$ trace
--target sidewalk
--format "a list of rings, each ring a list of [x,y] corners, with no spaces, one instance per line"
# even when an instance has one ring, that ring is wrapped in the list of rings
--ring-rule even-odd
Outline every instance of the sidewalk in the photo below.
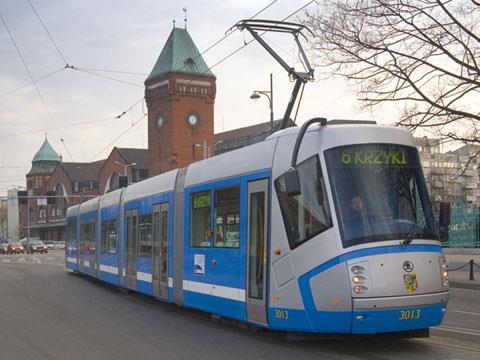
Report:
[[[447,261],[449,269],[449,277],[450,287],[457,288],[480,290],[480,268],[474,266],[473,270],[474,272],[474,280],[469,280],[470,272],[470,266],[469,264],[459,270],[454,270],[468,263],[472,260],[480,267],[480,249],[473,249],[461,248],[457,249],[451,248],[445,248],[444,251]]]

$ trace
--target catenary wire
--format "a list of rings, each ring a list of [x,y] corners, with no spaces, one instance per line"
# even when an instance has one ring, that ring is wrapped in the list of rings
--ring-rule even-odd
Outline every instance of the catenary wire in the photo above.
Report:
[[[97,158],[97,156],[107,149],[114,143],[119,139],[126,133],[131,129],[134,127],[144,119],[145,119],[147,115],[145,113],[143,116],[133,123],[130,127],[125,130],[112,141],[93,156],[90,161],[92,161]]]
[[[62,67],[62,68],[41,77],[33,80],[18,87],[9,91],[0,94],[0,98],[14,93],[30,85],[32,85],[32,83],[41,81],[61,72],[65,70],[65,67]]]
[[[47,28],[45,24],[42,20],[37,11],[33,5],[31,1],[32,0],[27,0],[36,16],[50,39],[53,45],[57,51],[59,55],[62,59],[65,65],[68,65],[68,63],[57,45]]]
[[[71,160],[74,161],[74,160],[59,131],[56,125],[52,115],[39,88],[36,83],[27,63],[20,50],[2,14],[0,14],[0,18],[1,18],[4,25],[21,60],[41,100],[48,114],[51,121],[57,132],[60,136],[60,140],[64,146]]]

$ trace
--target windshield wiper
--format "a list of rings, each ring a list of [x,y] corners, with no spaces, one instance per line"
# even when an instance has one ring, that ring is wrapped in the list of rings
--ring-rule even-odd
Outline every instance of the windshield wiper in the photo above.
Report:
[[[414,236],[418,233],[420,228],[421,228],[426,224],[426,220],[425,217],[423,217],[419,224],[415,223],[410,231],[407,235],[403,243],[404,244],[406,245],[411,243],[413,240]]]
[[[410,244],[413,240],[414,236],[418,233],[418,225],[416,224],[414,224],[412,228],[408,234],[403,242],[404,245]]]

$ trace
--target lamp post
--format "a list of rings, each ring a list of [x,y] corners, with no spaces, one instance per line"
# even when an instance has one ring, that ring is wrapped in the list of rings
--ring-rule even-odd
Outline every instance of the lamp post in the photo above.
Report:
[[[272,133],[273,131],[273,121],[274,117],[273,112],[273,75],[271,72],[270,77],[270,90],[254,90],[251,96],[250,95],[250,99],[254,100],[258,100],[260,97],[260,95],[263,95],[267,97],[269,101],[270,109],[270,129]]]
[[[210,156],[210,149],[207,144],[207,141],[205,140],[204,139],[203,144],[192,144],[193,154],[194,159],[195,157],[195,147],[198,147],[203,148],[203,159],[209,158]]]
[[[14,185],[15,191],[17,187],[18,188],[22,188],[26,190],[27,190],[27,242],[29,241],[30,237],[30,210],[29,203],[30,205],[29,199],[30,201],[30,196],[28,192],[28,188],[21,186]],[[18,192],[17,195],[17,201],[19,202],[18,196]]]
[[[138,163],[135,162],[130,164],[123,164],[117,161],[115,161],[115,163],[123,167],[124,169],[124,176],[127,177],[127,182],[128,184],[127,169],[130,166],[134,166]]]

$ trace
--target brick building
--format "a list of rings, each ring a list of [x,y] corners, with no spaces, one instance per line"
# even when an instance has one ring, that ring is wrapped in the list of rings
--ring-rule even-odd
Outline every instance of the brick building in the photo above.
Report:
[[[214,102],[216,91],[216,79],[206,64],[186,29],[174,28],[164,46],[154,67],[145,82],[145,98],[148,109],[148,147],[149,169],[150,177],[179,167],[183,167],[195,161],[203,159],[204,153],[209,151],[214,144]]]

